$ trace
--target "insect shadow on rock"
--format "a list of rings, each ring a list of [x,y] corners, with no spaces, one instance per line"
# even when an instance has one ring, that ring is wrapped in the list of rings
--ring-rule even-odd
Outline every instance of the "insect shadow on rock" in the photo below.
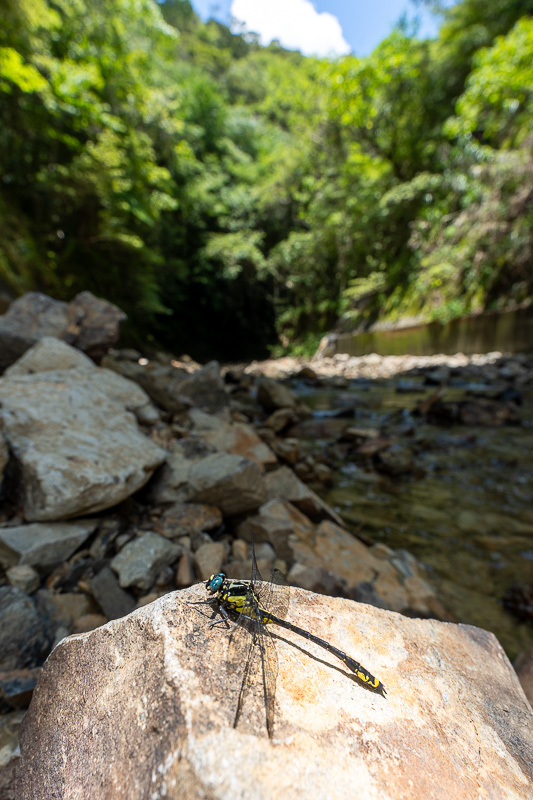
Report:
[[[230,631],[227,667],[229,672],[242,676],[233,727],[237,727],[242,713],[246,696],[253,683],[260,679],[266,717],[266,726],[269,737],[273,738],[276,679],[278,672],[278,662],[276,646],[268,625],[276,625],[291,631],[322,647],[334,655],[346,666],[361,685],[384,697],[386,693],[384,685],[363,667],[360,663],[326,641],[285,620],[289,605],[289,587],[283,574],[278,569],[273,569],[269,581],[264,581],[259,571],[252,538],[251,551],[252,568],[250,580],[235,580],[227,578],[223,571],[212,576],[204,583],[210,596],[207,600],[197,602],[190,605],[209,605],[212,610],[210,627],[222,626]]]

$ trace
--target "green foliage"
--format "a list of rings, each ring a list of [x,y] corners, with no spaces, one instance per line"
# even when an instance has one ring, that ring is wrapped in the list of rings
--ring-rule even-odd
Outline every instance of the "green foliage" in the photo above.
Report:
[[[493,47],[480,50],[474,60],[474,69],[469,77],[466,90],[457,103],[457,117],[449,121],[447,128],[450,136],[470,138],[475,137],[495,147],[511,147],[520,145],[533,129],[533,18],[522,18],[507,36],[498,38]]]
[[[0,284],[15,295],[36,288],[66,299],[85,288],[118,303],[130,315],[132,335],[204,357],[240,358],[265,353],[268,345],[307,353],[340,316],[353,325],[415,313],[443,319],[468,311],[531,297],[532,164],[533,0],[463,0],[444,12],[442,29],[437,41],[420,41],[399,28],[367,58],[332,61],[308,58],[274,44],[264,49],[253,36],[237,34],[215,20],[202,23],[187,0],[6,0],[0,39],[0,169]]]

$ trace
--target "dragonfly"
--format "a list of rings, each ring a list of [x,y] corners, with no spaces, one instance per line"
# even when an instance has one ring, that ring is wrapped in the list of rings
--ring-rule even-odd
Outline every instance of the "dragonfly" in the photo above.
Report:
[[[211,627],[221,625],[231,629],[228,663],[229,671],[242,672],[241,683],[233,726],[236,729],[242,713],[245,699],[254,675],[259,670],[265,709],[267,734],[272,739],[274,728],[274,703],[278,666],[276,647],[268,626],[273,625],[289,630],[320,646],[338,658],[363,685],[384,697],[386,693],[384,685],[356,660],[343,651],[308,631],[293,624],[285,619],[289,604],[289,587],[283,574],[277,569],[273,570],[269,581],[264,581],[260,574],[256,559],[253,540],[251,550],[252,567],[250,580],[230,580],[223,571],[212,575],[205,583],[210,597],[199,604],[209,604],[213,610]],[[249,636],[243,638],[242,631],[247,631]],[[258,657],[261,663],[257,664]]]

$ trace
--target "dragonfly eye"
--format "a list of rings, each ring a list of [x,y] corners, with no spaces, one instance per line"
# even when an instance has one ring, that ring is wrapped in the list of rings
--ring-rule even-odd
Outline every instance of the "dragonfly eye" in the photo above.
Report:
[[[225,579],[224,573],[219,573],[211,577],[208,584],[208,590],[211,592],[215,592],[219,590],[223,583]]]

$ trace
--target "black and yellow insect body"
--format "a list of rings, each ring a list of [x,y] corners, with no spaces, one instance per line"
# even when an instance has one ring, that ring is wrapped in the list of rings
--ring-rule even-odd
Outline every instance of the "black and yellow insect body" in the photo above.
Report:
[[[382,683],[363,667],[360,663],[326,641],[284,619],[289,606],[289,588],[281,572],[274,570],[268,583],[263,581],[258,569],[252,542],[252,580],[231,580],[222,571],[206,580],[206,588],[211,596],[206,602],[213,607],[213,625],[229,625],[230,621],[236,623],[230,636],[235,637],[244,628],[252,635],[248,641],[246,655],[242,648],[231,657],[236,672],[239,668],[243,674],[234,723],[235,728],[240,717],[255,655],[260,653],[262,686],[266,713],[266,723],[269,736],[273,735],[275,685],[277,676],[277,658],[275,646],[267,626],[276,625],[291,631],[322,647],[337,657],[368,688],[384,696],[385,688]]]

